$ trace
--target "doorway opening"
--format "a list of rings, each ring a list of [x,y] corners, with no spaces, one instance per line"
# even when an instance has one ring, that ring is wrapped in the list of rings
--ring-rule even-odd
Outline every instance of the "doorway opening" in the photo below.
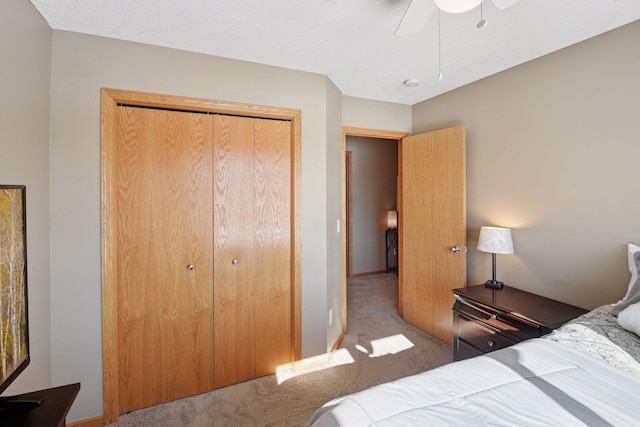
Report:
[[[353,156],[347,154],[347,138],[355,137],[362,138],[370,138],[373,140],[389,140],[399,148],[398,142],[404,137],[410,134],[406,132],[390,131],[372,129],[349,127],[343,127],[342,138],[343,168],[342,179],[343,197],[342,222],[347,226],[342,238],[343,253],[342,272],[342,298],[343,304],[342,306],[343,334],[346,333],[347,323],[347,277],[353,273],[353,247],[349,245],[353,245],[353,226],[350,218],[353,214],[353,200],[349,200],[349,188],[353,183],[349,178],[347,161],[351,160],[351,164],[353,167]],[[398,308],[401,315],[402,313],[402,303],[400,299]],[[397,188],[399,188],[400,183],[396,181],[396,191],[398,196]],[[398,161],[398,167],[397,174],[400,175],[400,166]],[[398,269],[398,275],[401,279],[401,271]],[[400,218],[399,214],[398,226],[401,226]],[[399,158],[398,148],[396,148],[396,152]],[[382,249],[384,252],[384,239],[383,241]],[[400,251],[399,247],[395,250]]]
[[[348,136],[346,143],[346,180],[347,216],[346,220],[347,258],[347,278],[356,277],[397,271],[397,224],[389,224],[389,212],[397,213],[398,144],[397,140]]]

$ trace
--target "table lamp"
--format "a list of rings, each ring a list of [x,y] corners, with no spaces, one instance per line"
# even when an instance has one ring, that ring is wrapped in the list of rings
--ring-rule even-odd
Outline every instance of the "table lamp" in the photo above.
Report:
[[[481,251],[491,253],[492,255],[492,279],[485,282],[485,287],[496,289],[501,289],[504,285],[504,283],[496,280],[496,254],[513,254],[514,252],[511,230],[507,228],[495,227],[486,227],[482,226],[480,230],[477,249]]]
[[[393,210],[389,210],[388,212],[387,210],[387,223],[388,229],[393,229],[391,230],[397,229],[397,211]]]

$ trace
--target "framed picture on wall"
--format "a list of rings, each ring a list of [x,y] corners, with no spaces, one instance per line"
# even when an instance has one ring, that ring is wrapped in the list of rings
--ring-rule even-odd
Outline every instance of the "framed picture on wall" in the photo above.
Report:
[[[29,363],[29,340],[27,306],[27,269],[26,246],[26,187],[19,185],[0,185],[0,340],[0,393],[6,389],[9,385]]]

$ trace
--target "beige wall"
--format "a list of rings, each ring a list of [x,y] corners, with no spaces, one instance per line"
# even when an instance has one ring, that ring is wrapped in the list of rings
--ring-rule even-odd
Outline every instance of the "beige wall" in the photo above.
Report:
[[[332,266],[327,260],[327,200],[340,199],[340,194],[327,176],[327,155],[340,149],[340,122],[334,118],[327,120],[327,112],[336,110],[339,118],[340,100],[335,94],[336,90],[324,76],[122,41],[54,30],[51,89],[52,133],[51,168],[51,325],[53,381],[57,383],[82,381],[82,390],[69,417],[70,421],[102,414],[102,373],[100,263],[100,166],[100,87],[106,87],[300,109],[302,113],[302,206],[303,353],[304,357],[324,353],[327,347],[326,304],[328,290],[327,275]]]
[[[51,29],[29,1],[19,0],[5,0],[0,3],[0,26],[2,33],[0,40],[0,147],[0,184],[26,184],[27,242],[27,269],[31,361],[29,366],[5,393],[14,394],[48,387],[51,383],[49,314],[50,314],[49,268],[49,110],[51,39]]]
[[[466,126],[467,132],[468,277],[469,284],[481,283],[490,277],[491,255],[475,250],[479,228],[482,224],[512,227],[516,254],[497,256],[498,278],[517,287],[588,308],[615,301],[624,295],[630,277],[626,264],[626,242],[640,242],[640,202],[638,197],[640,146],[640,56],[639,51],[640,21],[626,26],[414,106],[413,111],[413,132],[417,133],[461,123]]]
[[[342,135],[341,127],[342,117],[342,97],[341,93],[331,81],[327,87],[327,113],[326,117],[327,135],[327,150],[326,154],[327,182],[326,238],[327,242],[327,304],[325,314],[325,327],[327,331],[327,351],[331,350],[340,337],[343,329],[342,324],[342,235],[343,226],[342,222],[338,233],[337,221],[342,221]],[[329,323],[329,310],[333,312]]]
[[[347,150],[352,152],[352,274],[384,271],[386,267],[385,252],[385,230],[387,226],[387,210],[397,210],[398,142],[393,140],[347,136]],[[395,259],[390,257],[390,266],[395,266]]]
[[[411,132],[412,128],[412,107],[407,105],[365,99],[353,97],[342,96],[342,126],[355,127],[380,130],[404,132]]]

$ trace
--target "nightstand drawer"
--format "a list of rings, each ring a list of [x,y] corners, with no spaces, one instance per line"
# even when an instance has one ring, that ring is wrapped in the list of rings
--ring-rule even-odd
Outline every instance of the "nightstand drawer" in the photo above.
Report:
[[[470,319],[462,315],[459,315],[458,320],[458,339],[463,340],[470,344],[482,352],[489,352],[510,346],[517,342],[507,338],[488,328],[486,328]]]
[[[513,343],[519,342],[527,339],[539,337],[551,331],[543,328],[537,327],[525,321],[517,319],[511,315],[495,309],[480,304],[472,305],[469,302],[457,301],[454,306],[455,311],[494,330],[511,339]]]
[[[478,356],[485,354],[485,353],[479,350],[462,340],[458,340],[457,343],[456,356],[455,360],[457,361],[466,359]]]

